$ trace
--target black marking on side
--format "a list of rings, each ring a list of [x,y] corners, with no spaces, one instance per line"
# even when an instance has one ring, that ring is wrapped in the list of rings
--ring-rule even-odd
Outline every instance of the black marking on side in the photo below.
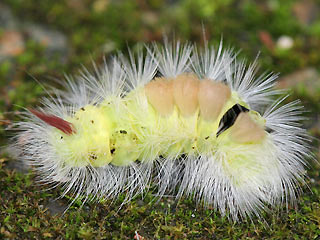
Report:
[[[114,153],[116,149],[114,148],[113,147],[110,151],[112,155]]]
[[[223,116],[219,123],[218,132],[217,130],[216,137],[217,137],[223,132],[232,126],[235,122],[237,118],[241,112],[250,112],[248,111],[250,110],[245,107],[240,105],[240,104],[236,104],[226,112]]]
[[[163,77],[163,76],[159,70],[157,70],[155,74],[153,79]]]
[[[91,161],[92,160],[96,160],[97,159],[97,155],[93,153],[91,153],[89,157]]]

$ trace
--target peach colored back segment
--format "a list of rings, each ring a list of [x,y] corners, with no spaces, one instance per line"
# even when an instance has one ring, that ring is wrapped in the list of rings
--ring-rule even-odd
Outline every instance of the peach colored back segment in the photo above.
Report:
[[[207,79],[201,81],[195,74],[182,74],[173,79],[161,78],[157,78],[149,83],[145,87],[145,92],[149,102],[161,116],[167,116],[172,113],[174,105],[178,107],[180,114],[185,117],[189,117],[196,113],[197,109],[200,109],[200,113],[203,118],[208,121],[213,121],[217,119],[224,105],[231,96],[231,91],[229,87],[222,83],[212,81]]]

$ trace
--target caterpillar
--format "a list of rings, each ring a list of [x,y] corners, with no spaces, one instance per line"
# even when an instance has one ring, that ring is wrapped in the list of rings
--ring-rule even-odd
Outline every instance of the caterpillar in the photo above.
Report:
[[[221,43],[216,49],[207,45],[201,50],[196,45],[166,42],[161,46],[154,44],[134,54],[130,51],[128,58],[121,54],[115,56],[100,68],[95,65],[93,73],[85,69],[74,80],[68,76],[63,83],[65,90],[54,90],[50,96],[42,99],[42,106],[25,112],[21,121],[14,124],[19,133],[14,137],[14,147],[21,150],[18,158],[31,164],[37,170],[41,182],[63,187],[63,195],[69,193],[76,199],[81,197],[83,201],[108,198],[115,199],[121,194],[125,194],[124,202],[129,201],[135,196],[149,190],[150,185],[156,185],[159,197],[169,192],[177,197],[192,196],[198,203],[209,206],[234,220],[261,215],[261,211],[285,203],[295,203],[305,178],[305,159],[310,156],[307,131],[300,124],[303,108],[298,101],[283,104],[285,97],[281,97],[281,91],[274,89],[278,74],[268,73],[256,76],[258,67],[257,60],[249,65],[243,60],[239,60],[233,50],[223,48]]]

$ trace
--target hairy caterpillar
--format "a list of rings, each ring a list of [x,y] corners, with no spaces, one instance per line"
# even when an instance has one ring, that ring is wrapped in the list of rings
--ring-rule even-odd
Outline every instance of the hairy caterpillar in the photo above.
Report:
[[[66,91],[55,90],[55,95],[43,99],[43,107],[26,112],[24,121],[19,122],[15,125],[20,132],[15,138],[15,147],[21,149],[20,158],[32,164],[38,171],[42,181],[64,186],[64,194],[72,193],[75,198],[82,197],[86,199],[116,198],[120,193],[126,193],[126,201],[134,196],[147,190],[150,183],[158,185],[158,195],[162,196],[166,192],[174,192],[178,198],[184,195],[193,196],[200,203],[213,206],[223,214],[227,213],[233,219],[255,215],[259,216],[260,211],[283,202],[294,202],[299,191],[299,184],[304,181],[304,160],[309,154],[306,131],[298,124],[301,119],[302,108],[297,101],[280,106],[284,98],[274,101],[279,92],[273,89],[277,76],[273,74],[266,74],[256,77],[257,63],[246,66],[245,61],[237,61],[234,53],[230,50],[223,50],[221,43],[217,51],[207,46],[201,51],[189,44],[182,45],[165,43],[163,47],[146,47],[146,53],[130,54],[129,60],[122,55],[116,56],[101,68],[94,66],[96,72],[92,74],[85,70],[74,82],[68,77],[65,85]],[[156,73],[160,73],[161,77],[155,77]]]

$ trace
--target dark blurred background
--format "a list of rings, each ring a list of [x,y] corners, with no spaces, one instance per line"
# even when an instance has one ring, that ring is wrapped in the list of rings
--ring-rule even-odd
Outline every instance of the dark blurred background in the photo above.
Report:
[[[162,41],[163,35],[183,41],[191,41],[202,45],[205,37],[210,43],[217,45],[223,36],[224,46],[232,46],[237,50],[241,50],[240,56],[244,56],[251,61],[261,52],[260,61],[263,69],[281,73],[282,78],[298,71],[303,75],[304,81],[308,85],[307,78],[312,77],[319,82],[317,68],[320,64],[320,1],[314,0],[271,0],[263,1],[241,0],[180,0],[139,0],[135,1],[123,0],[12,0],[2,0],[0,4],[0,69],[1,93],[4,97],[0,103],[7,105],[13,102],[24,106],[37,101],[28,95],[40,94],[41,90],[32,77],[44,82],[47,77],[62,77],[64,71],[69,74],[76,73],[81,64],[90,68],[91,60],[100,63],[104,55],[108,55],[120,50],[126,52],[128,46],[134,49],[143,43],[154,41]],[[309,88],[318,98],[320,84]],[[287,81],[280,86],[292,87],[290,81]],[[300,82],[297,78],[292,86],[297,86]],[[20,96],[19,92],[23,92],[24,98]]]

